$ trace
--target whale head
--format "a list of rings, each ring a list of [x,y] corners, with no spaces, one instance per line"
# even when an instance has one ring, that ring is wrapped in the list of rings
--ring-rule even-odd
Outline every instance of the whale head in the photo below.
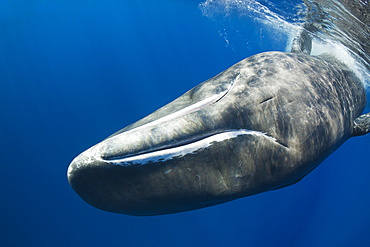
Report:
[[[172,102],[144,118],[112,135],[79,155],[73,160],[68,169],[68,180],[72,187],[83,200],[95,207],[107,211],[132,215],[157,215],[181,212],[211,206],[239,198],[291,185],[303,178],[352,135],[353,121],[364,109],[366,102],[365,90],[355,74],[342,64],[327,57],[316,57],[300,54],[291,54],[279,52],[270,52],[255,55],[240,62],[216,76],[200,84]]]

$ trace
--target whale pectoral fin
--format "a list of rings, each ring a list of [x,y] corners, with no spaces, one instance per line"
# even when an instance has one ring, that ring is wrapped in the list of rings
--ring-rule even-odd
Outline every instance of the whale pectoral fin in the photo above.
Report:
[[[302,29],[298,34],[298,35],[294,37],[292,44],[291,54],[292,53],[300,53],[308,55],[310,55],[312,47],[312,40],[308,33],[305,29]]]
[[[353,132],[352,136],[357,136],[364,135],[370,132],[370,113],[367,113],[356,118],[354,122],[354,125]]]

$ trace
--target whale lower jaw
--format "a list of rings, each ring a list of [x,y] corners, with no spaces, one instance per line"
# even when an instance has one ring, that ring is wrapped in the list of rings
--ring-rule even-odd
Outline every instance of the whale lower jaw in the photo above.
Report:
[[[257,140],[260,146],[265,146],[267,150],[276,145],[286,150],[290,149],[278,143],[279,141],[267,134],[259,131],[244,129],[236,129],[205,135],[201,138],[187,140],[140,153],[124,157],[122,152],[118,158],[104,158],[107,148],[106,141],[101,142],[82,153],[73,160],[68,170],[68,179],[73,189],[88,203],[102,210],[133,215],[156,215],[174,213],[202,208],[226,202],[246,195],[258,193],[260,191],[253,188],[245,194],[242,190],[248,185],[243,182],[245,176],[249,176],[249,172],[243,173],[244,168],[235,166],[235,160],[243,161],[239,158],[243,156],[240,149],[233,149],[243,143],[252,150]],[[240,157],[231,161],[234,157],[230,157],[230,167],[235,167],[221,172],[222,168],[215,164],[209,166],[209,170],[202,174],[202,169],[208,165],[205,157],[211,157],[211,152],[217,154],[216,160],[222,160],[226,153],[231,151],[235,152],[231,156]],[[203,180],[216,188],[202,189]],[[183,195],[179,199],[174,193],[173,188],[178,188]],[[175,187],[161,186],[162,182],[177,184]],[[170,195],[168,198],[160,193],[167,190]],[[161,185],[156,189],[152,190],[156,184]],[[227,174],[234,174],[232,178],[228,178]],[[147,173],[152,175],[146,177],[142,175]],[[195,178],[196,184],[190,184]]]

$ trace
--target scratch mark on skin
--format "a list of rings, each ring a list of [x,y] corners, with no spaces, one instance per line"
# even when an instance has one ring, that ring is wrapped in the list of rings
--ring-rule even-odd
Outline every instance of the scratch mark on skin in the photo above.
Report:
[[[219,169],[218,171],[221,177],[219,184],[218,182],[219,186],[220,184],[224,184],[222,185],[226,188],[224,190],[219,192],[217,195],[219,195],[225,191],[229,190],[229,188],[226,183],[225,180],[225,179],[221,171]]]
[[[284,147],[289,149],[290,147],[287,145],[278,140],[276,140],[277,143]]]
[[[171,169],[167,170],[163,173],[166,174],[167,174],[171,172],[173,170]]]
[[[311,136],[316,130],[318,128],[317,124],[314,129],[314,130],[311,131],[302,142],[303,145]]]
[[[194,176],[194,178],[198,178],[199,180],[199,193],[201,193],[202,188],[201,190],[202,185],[201,182],[201,178],[199,174],[198,174]]]
[[[258,104],[262,104],[267,102],[273,99],[275,97],[272,96],[270,97],[265,99]]]

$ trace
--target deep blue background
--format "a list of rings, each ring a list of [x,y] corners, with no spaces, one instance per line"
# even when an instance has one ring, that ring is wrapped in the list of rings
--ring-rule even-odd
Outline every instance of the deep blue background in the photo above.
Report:
[[[116,131],[130,124],[176,98],[194,86],[218,73],[244,58],[263,51],[284,50],[289,37],[251,19],[232,20],[224,24],[203,16],[197,1],[163,0],[120,1],[116,0],[100,1],[0,1],[0,176],[0,246],[240,246],[370,246],[369,180],[370,172],[369,151],[370,135],[350,139],[313,172],[297,184],[277,191],[269,192],[206,209],[172,215],[153,217],[134,217],[103,212],[88,205],[70,188],[66,177],[66,170],[72,159],[81,152]],[[229,28],[226,37],[223,31],[225,25]]]

